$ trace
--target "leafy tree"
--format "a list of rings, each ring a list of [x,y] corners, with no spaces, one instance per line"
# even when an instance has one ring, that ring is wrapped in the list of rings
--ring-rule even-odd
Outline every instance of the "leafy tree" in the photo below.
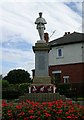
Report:
[[[9,82],[6,80],[2,80],[2,88],[7,88],[9,86]]]
[[[7,80],[10,84],[14,84],[23,83],[30,83],[31,81],[30,75],[27,71],[20,69],[16,69],[18,70],[15,69],[13,70],[12,70],[7,74],[8,75],[3,78],[3,79]]]

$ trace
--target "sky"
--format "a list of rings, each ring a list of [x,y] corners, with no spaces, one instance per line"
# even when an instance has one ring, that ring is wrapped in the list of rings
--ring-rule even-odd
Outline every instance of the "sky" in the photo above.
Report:
[[[31,76],[32,72],[30,71],[35,68],[35,54],[33,53],[32,46],[34,46],[38,39],[39,40],[40,39],[36,28],[35,21],[37,17],[39,17],[38,13],[41,12],[43,12],[43,16],[46,20],[47,21],[46,28],[45,32],[48,32],[49,34],[49,41],[50,41],[63,36],[65,32],[68,32],[73,33],[74,31],[77,32],[83,32],[82,28],[83,20],[83,0],[51,0],[41,0],[43,1],[37,0],[4,0],[0,2],[0,69],[0,74],[3,74],[4,77],[10,70],[17,69],[23,69],[29,72]],[[55,31],[55,32],[53,35],[53,31]]]

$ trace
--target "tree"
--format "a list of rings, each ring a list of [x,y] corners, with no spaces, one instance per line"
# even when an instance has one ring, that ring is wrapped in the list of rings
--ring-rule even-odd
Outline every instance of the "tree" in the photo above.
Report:
[[[18,70],[15,69],[13,70],[12,70],[7,74],[8,75],[3,78],[4,79],[6,80],[11,84],[24,83],[30,83],[31,81],[30,75],[27,71],[20,69],[16,69]]]
[[[9,82],[6,80],[2,80],[2,88],[7,88],[9,86]]]

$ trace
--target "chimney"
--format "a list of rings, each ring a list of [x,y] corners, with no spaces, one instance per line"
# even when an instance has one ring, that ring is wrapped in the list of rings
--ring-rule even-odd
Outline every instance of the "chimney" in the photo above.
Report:
[[[67,33],[70,34],[70,32]]]
[[[65,32],[64,36],[68,35],[69,34],[71,33],[69,32]]]
[[[47,44],[49,41],[49,34],[48,33],[44,33],[44,39],[46,42]]]
[[[68,35],[67,34],[67,32],[65,32],[64,36]]]

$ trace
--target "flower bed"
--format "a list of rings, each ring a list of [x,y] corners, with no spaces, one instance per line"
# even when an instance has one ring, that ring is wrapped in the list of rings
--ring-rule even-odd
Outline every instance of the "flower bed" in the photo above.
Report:
[[[13,103],[6,103],[4,100],[2,103],[2,120],[84,120],[84,106],[80,106],[79,104],[73,104],[71,100],[67,100],[64,102],[61,100],[59,100],[51,102],[45,102],[41,103],[37,102],[32,102],[28,100],[24,101],[21,101],[23,102],[17,104]]]

